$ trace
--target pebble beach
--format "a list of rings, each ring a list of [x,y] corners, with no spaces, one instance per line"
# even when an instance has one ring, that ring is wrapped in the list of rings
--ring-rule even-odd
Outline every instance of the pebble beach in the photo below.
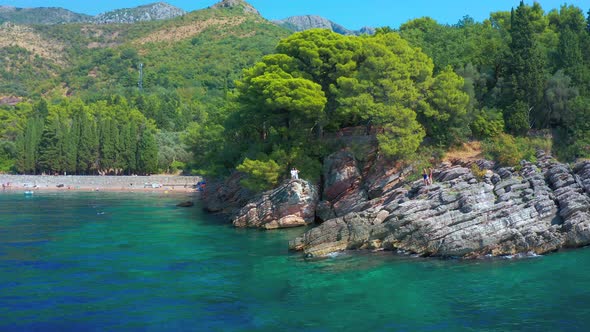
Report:
[[[63,190],[98,191],[142,191],[195,192],[195,185],[203,178],[196,176],[183,176],[163,175],[141,176],[92,176],[64,175],[60,176],[44,175],[8,175],[0,174],[0,182],[3,186],[3,190],[46,190],[59,191]]]

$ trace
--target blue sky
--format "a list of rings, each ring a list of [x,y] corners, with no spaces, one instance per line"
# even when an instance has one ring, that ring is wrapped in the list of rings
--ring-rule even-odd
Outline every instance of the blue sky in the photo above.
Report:
[[[464,16],[468,15],[479,21],[487,18],[489,13],[493,11],[507,10],[518,5],[519,0],[453,0],[449,1],[437,0],[340,0],[249,0],[248,2],[258,9],[266,19],[281,19],[289,16],[311,14],[323,16],[354,30],[364,26],[390,26],[396,28],[402,23],[412,18],[429,16],[442,23],[455,23]],[[98,1],[78,0],[0,0],[0,4],[21,7],[62,7],[77,12],[95,15],[99,13],[115,9],[133,7],[158,1],[156,0],[102,0]],[[217,2],[217,0],[169,0],[165,2],[189,11],[205,8]],[[538,0],[546,11],[560,6],[566,2],[559,0]],[[566,3],[581,7],[586,14],[590,8],[590,0],[571,0]],[[524,1],[529,4],[533,1]]]

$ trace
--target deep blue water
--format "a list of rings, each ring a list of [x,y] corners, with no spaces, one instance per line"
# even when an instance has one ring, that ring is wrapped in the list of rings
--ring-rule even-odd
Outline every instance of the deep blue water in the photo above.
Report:
[[[0,193],[0,331],[378,331],[584,331],[590,329],[590,249],[581,249],[528,259],[476,261],[437,260],[402,257],[386,252],[375,254],[344,254],[324,260],[308,260],[287,251],[287,242],[304,230],[264,231],[235,229],[215,217],[202,213],[198,207],[186,209],[174,207],[186,197],[130,193],[37,193],[31,198],[19,193]]]

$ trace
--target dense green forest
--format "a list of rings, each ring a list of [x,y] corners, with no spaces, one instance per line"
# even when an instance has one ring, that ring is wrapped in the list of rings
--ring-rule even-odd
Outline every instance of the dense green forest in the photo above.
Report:
[[[301,32],[282,40],[274,52],[244,72],[244,77],[237,82],[235,111],[228,114],[226,118],[192,124],[189,129],[190,145],[200,166],[213,173],[234,167],[250,175],[246,184],[255,189],[271,187],[292,165],[300,168],[304,177],[314,179],[319,177],[322,158],[334,149],[325,135],[350,127],[365,126],[368,132],[375,129],[380,155],[397,160],[433,160],[449,148],[470,140],[483,140],[486,154],[503,164],[513,166],[523,158],[534,159],[536,148],[550,149],[552,144],[557,156],[565,160],[590,157],[590,126],[586,120],[590,115],[590,12],[587,19],[580,8],[565,5],[546,14],[538,3],[531,6],[522,3],[510,12],[493,13],[482,23],[466,17],[455,25],[442,25],[429,18],[419,18],[403,24],[399,30],[380,28],[374,36],[349,37],[321,30]]]
[[[33,121],[37,116],[36,106],[43,103],[56,110],[70,104],[72,98],[84,104],[83,110],[88,118],[98,121],[96,130],[100,131],[100,117],[89,111],[97,105],[112,105],[114,100],[120,100],[119,112],[138,111],[148,120],[150,131],[155,137],[157,149],[156,168],[124,167],[117,161],[117,167],[112,167],[110,161],[103,165],[100,152],[91,169],[68,168],[68,171],[85,174],[101,172],[116,173],[141,173],[190,171],[192,157],[181,139],[190,123],[214,118],[227,111],[235,80],[241,77],[242,70],[272,51],[281,38],[288,36],[290,32],[271,23],[256,15],[245,13],[239,8],[210,9],[193,12],[171,20],[109,25],[75,24],[39,25],[22,28],[8,26],[0,27],[8,35],[13,32],[15,38],[31,38],[30,44],[17,44],[3,47],[0,39],[0,96],[23,96],[24,102],[15,106],[0,105],[0,172],[50,173],[67,170],[62,167],[49,167],[35,159],[34,165],[24,168],[19,165],[22,150],[17,149],[19,135],[28,131],[33,124],[43,130],[54,125],[49,117],[42,117],[42,123]],[[142,90],[138,88],[140,62],[143,66]],[[117,117],[115,126],[120,133],[125,120]],[[62,118],[66,127],[74,125],[74,117]],[[44,54],[35,53],[35,47],[45,47]],[[41,151],[46,147],[38,144],[34,149]]]
[[[373,135],[381,156],[395,160],[434,160],[449,148],[471,140],[481,140],[488,156],[506,165],[514,165],[522,158],[534,158],[534,148],[553,146],[555,156],[564,160],[590,157],[590,11],[567,5],[546,12],[539,4],[527,5],[522,2],[511,11],[491,13],[489,19],[479,23],[467,16],[454,25],[440,24],[428,17],[408,21],[398,29],[379,28],[374,36],[344,36],[325,30],[311,30],[292,34],[259,18],[233,10],[203,10],[168,22],[146,23],[124,27],[101,27],[90,33],[80,25],[35,27],[43,36],[78,41],[64,57],[72,64],[58,74],[50,62],[40,60],[22,72],[30,76],[49,77],[38,82],[11,80],[13,94],[30,97],[30,102],[0,109],[0,167],[20,172],[145,173],[183,169],[201,174],[222,175],[235,168],[250,175],[245,184],[256,190],[274,185],[293,165],[299,168],[305,178],[319,179],[323,158],[339,146],[331,139],[345,128],[362,128],[363,133]],[[206,28],[191,37],[162,43],[147,39],[163,31],[180,30],[187,21],[196,22],[224,20],[225,25]],[[83,142],[87,119],[92,120],[89,148],[78,144],[77,162],[57,162],[74,153],[70,142]],[[137,89],[137,63],[145,63],[144,91]],[[88,48],[89,43],[106,43],[128,40],[112,47]],[[64,93],[79,98],[72,102],[63,98]],[[147,154],[158,163],[146,165]],[[125,147],[130,136],[133,148]],[[84,158],[92,153],[92,162]]]

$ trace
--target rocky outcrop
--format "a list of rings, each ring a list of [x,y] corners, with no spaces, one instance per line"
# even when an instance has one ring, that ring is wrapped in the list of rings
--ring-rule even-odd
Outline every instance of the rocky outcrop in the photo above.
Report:
[[[559,163],[541,153],[536,164],[523,162],[520,170],[501,168],[490,170],[481,178],[476,178],[467,164],[444,164],[434,172],[436,183],[426,186],[420,180],[410,183],[398,180],[392,181],[381,190],[367,189],[380,181],[368,181],[371,177],[371,171],[365,174],[359,186],[353,176],[345,178],[349,188],[355,188],[350,195],[354,197],[361,190],[372,193],[363,207],[329,220],[289,243],[291,249],[304,251],[308,256],[323,256],[336,251],[355,249],[396,250],[427,256],[462,257],[479,257],[487,255],[511,255],[521,253],[545,253],[564,247],[577,247],[590,244],[590,198],[587,193],[590,186],[590,162],[582,162],[570,169],[567,165]],[[493,163],[481,161],[476,163],[481,169],[493,168]],[[351,161],[342,162],[344,170],[351,169]],[[381,170],[373,174],[385,174]],[[392,173],[389,178],[394,179],[396,175]]]
[[[368,27],[364,27],[357,31],[350,30],[332,21],[320,16],[314,15],[303,15],[299,16],[294,16],[279,20],[272,21],[276,24],[285,28],[296,32],[301,31],[318,28],[323,29],[327,29],[342,35],[356,35],[369,34],[371,35],[375,33],[375,29]]]
[[[238,172],[234,172],[231,176],[224,181],[215,181],[209,180],[202,194],[202,198],[204,205],[204,209],[209,212],[216,213],[222,213],[230,215],[234,214],[239,209],[247,204],[255,195],[254,193],[241,186],[240,182],[244,175]]]
[[[248,227],[270,229],[287,228],[307,225],[314,222],[315,216],[315,211],[318,200],[318,188],[307,181],[303,180],[288,180],[275,189],[264,193],[259,199],[244,206],[232,219],[233,225],[237,227]]]
[[[244,11],[242,12],[249,14],[260,15],[260,13],[251,5],[245,1],[243,0],[223,0],[219,2],[212,6],[212,8],[216,9],[227,8],[240,8]]]
[[[361,187],[361,171],[353,154],[347,151],[342,151],[334,154],[327,157],[324,162],[323,175],[324,180],[322,200],[319,205],[318,210],[318,216],[321,220],[325,220],[344,215],[351,212],[360,210],[362,206],[368,201],[368,195]]]
[[[130,8],[120,9],[100,14],[96,16],[92,19],[92,22],[98,24],[106,24],[123,23],[127,24],[145,21],[163,20],[181,16],[187,14],[184,10],[163,2],[158,2],[156,3]]]
[[[337,217],[341,217],[352,212],[359,212],[382,202],[386,194],[398,188],[402,185],[406,175],[411,172],[411,168],[402,168],[398,165],[391,165],[390,161],[380,157],[374,150],[367,152],[368,158],[362,165],[350,151],[345,150],[335,153],[325,158],[323,172],[323,188],[322,201],[318,204],[317,215],[318,219],[324,221]]]

